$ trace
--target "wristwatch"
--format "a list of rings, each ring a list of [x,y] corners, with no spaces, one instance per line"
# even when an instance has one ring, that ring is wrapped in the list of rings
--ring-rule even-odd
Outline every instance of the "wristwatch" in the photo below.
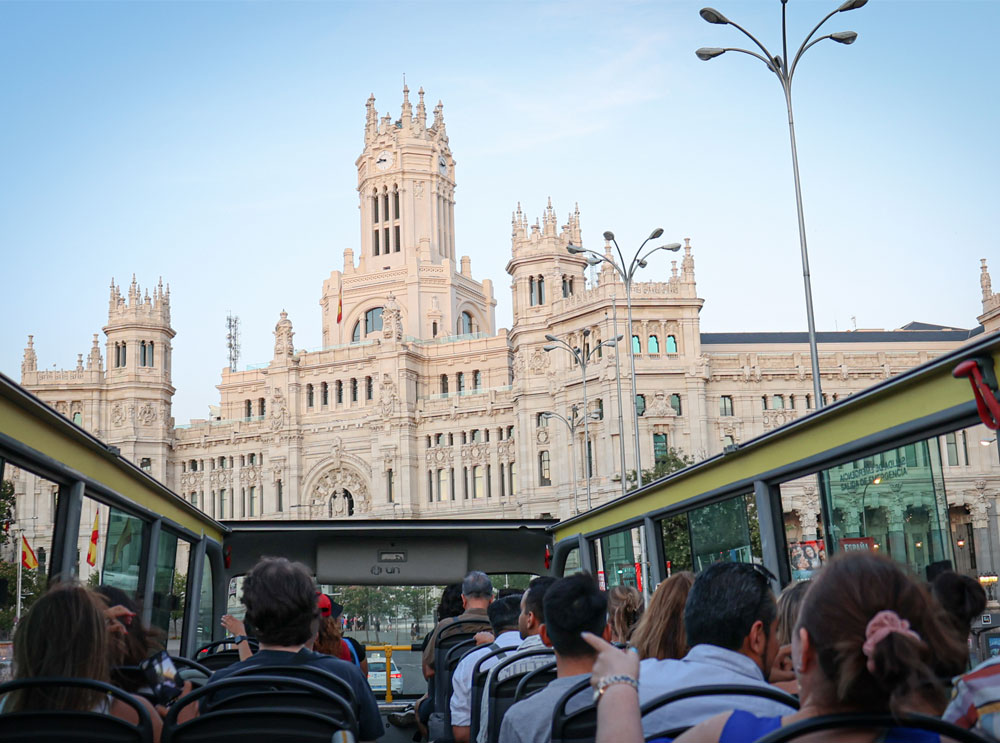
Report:
[[[231,638],[230,642],[237,645],[243,642],[247,641],[248,637],[245,635],[239,635]]]

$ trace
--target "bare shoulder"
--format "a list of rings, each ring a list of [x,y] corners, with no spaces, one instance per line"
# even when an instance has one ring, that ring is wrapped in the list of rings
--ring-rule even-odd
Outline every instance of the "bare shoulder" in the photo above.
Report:
[[[728,720],[732,712],[725,712],[714,716],[691,728],[675,739],[675,743],[717,743]]]

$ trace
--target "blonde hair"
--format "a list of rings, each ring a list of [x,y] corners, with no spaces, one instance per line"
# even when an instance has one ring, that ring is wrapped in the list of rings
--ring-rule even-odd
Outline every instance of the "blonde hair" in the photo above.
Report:
[[[811,584],[809,580],[793,583],[784,588],[777,600],[776,637],[779,645],[786,645],[790,643],[793,632],[798,620],[799,613],[802,603]]]
[[[656,588],[649,605],[632,634],[631,643],[637,650],[640,658],[673,659],[683,658],[687,654],[688,648],[684,618],[684,610],[687,597],[694,580],[694,573],[683,571],[674,574]]]
[[[628,642],[636,625],[643,613],[644,609],[642,598],[636,588],[619,584],[607,592],[609,625],[612,633],[612,640],[616,642]]]

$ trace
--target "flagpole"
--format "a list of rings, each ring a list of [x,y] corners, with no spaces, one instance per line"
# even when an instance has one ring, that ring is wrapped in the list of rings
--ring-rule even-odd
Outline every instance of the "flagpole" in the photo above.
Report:
[[[22,601],[22,577],[24,553],[24,533],[22,528],[18,530],[20,540],[19,547],[20,554],[17,565],[16,594],[16,603],[15,624],[19,621],[21,615]]]

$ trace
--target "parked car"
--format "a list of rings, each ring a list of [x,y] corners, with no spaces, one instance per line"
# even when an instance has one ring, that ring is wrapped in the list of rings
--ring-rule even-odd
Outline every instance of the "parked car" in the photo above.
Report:
[[[385,677],[386,661],[384,653],[369,653],[367,657],[369,670],[367,677],[368,682],[373,691],[377,692],[386,690],[386,681]],[[390,671],[391,689],[393,694],[401,694],[403,687],[403,679],[402,674],[394,661],[390,660]]]

